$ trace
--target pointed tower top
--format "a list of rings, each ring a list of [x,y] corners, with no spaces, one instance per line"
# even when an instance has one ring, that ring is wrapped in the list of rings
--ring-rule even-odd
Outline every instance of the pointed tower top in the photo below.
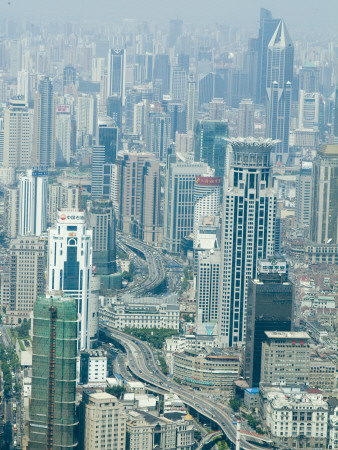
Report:
[[[269,47],[282,47],[284,48],[293,46],[293,43],[290,36],[284,21],[285,20],[281,19],[269,43]]]

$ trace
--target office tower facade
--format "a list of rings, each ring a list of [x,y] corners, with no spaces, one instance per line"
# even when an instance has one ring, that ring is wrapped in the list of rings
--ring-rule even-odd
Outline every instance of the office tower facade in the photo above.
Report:
[[[168,149],[170,144],[171,126],[171,122],[170,115],[162,112],[154,112],[153,113],[151,109],[148,114],[147,121],[147,150],[154,155],[154,156],[161,161],[165,161]]]
[[[284,165],[287,161],[289,152],[289,137],[292,89],[294,48],[292,41],[283,20],[281,20],[278,25],[268,45],[266,82],[267,102],[267,110],[266,137],[277,140],[272,155],[272,163],[282,162]]]
[[[194,211],[194,192],[196,177],[204,175],[208,170],[207,164],[203,163],[189,163],[177,160],[175,155],[168,155],[168,161],[166,170],[165,189],[164,229],[163,242],[163,248],[172,253],[179,253],[182,239],[193,231]]]
[[[7,237],[10,238],[16,238],[18,235],[18,229],[19,207],[19,189],[15,187],[7,187],[5,191],[5,202],[4,202],[6,210],[5,224]]]
[[[313,180],[312,201],[310,231],[310,246],[309,253],[311,253],[312,260],[317,262],[338,263],[338,214],[337,203],[338,157],[338,146],[323,144],[318,152],[317,157],[313,164]]]
[[[101,57],[96,57],[92,59],[92,82],[98,83],[101,81],[104,71],[105,62],[105,58]]]
[[[80,200],[80,188],[78,185],[66,184],[56,183],[58,184],[52,184],[48,186],[48,217],[47,217],[49,225],[54,225],[57,217],[57,213],[58,209],[78,209],[81,205],[79,204]]]
[[[249,280],[248,287],[247,320],[246,347],[245,352],[244,375],[250,387],[257,387],[261,379],[261,365],[262,343],[266,338],[265,331],[291,331],[293,326],[294,302],[294,286],[287,276],[287,266],[285,261],[273,259],[259,262],[258,274],[257,278]]]
[[[213,249],[209,251],[203,251],[198,253],[198,263],[196,287],[197,301],[197,314],[201,316],[200,319],[202,323],[214,322],[218,320],[218,304],[220,272],[221,254],[220,249]]]
[[[32,111],[27,108],[24,98],[19,97],[10,100],[8,108],[5,109],[4,114],[4,131],[3,154],[3,167],[23,168],[31,166],[33,129],[33,116]]]
[[[58,105],[56,115],[56,162],[60,164],[70,163],[71,151],[71,134],[72,136],[71,122],[70,105]]]
[[[32,161],[33,165],[43,167],[55,167],[56,149],[55,124],[56,102],[56,97],[53,91],[53,86],[51,80],[46,75],[40,79],[38,91],[35,95],[34,104],[33,138],[32,155]]]
[[[195,162],[204,162],[208,164],[208,166],[215,170],[215,177],[223,177],[225,172],[226,160],[226,153],[227,144],[224,140],[228,135],[228,123],[225,121],[216,121],[205,120],[196,122],[194,131],[195,149],[195,154],[194,158]]]
[[[222,346],[242,345],[245,341],[247,305],[247,288],[249,279],[256,278],[258,260],[273,256],[276,209],[276,199],[270,174],[270,153],[273,145],[270,140],[247,138],[229,139],[230,146],[229,165],[224,183],[223,202],[223,216],[221,244],[222,252],[219,315],[219,341]]]
[[[318,92],[308,92],[304,90],[299,90],[299,107],[298,124],[298,128],[313,129],[319,125],[319,117],[320,95]]]
[[[274,331],[265,331],[265,339],[262,344],[261,367],[261,382],[271,384],[300,385],[308,384],[310,368],[310,337],[306,332]]]
[[[106,106],[107,110],[107,116],[111,117],[114,121],[117,127],[121,130],[122,124],[122,99],[120,95],[116,94],[115,95],[108,97]]]
[[[218,121],[225,120],[226,105],[224,99],[222,98],[214,98],[209,104],[209,119],[214,121]]]
[[[320,68],[311,63],[306,63],[299,71],[299,89],[308,92],[319,92],[320,80]]]
[[[142,101],[134,105],[133,120],[133,128],[132,130],[133,134],[141,136],[145,136],[146,119],[147,111],[147,102],[146,100],[142,100]]]
[[[92,199],[103,199],[108,200],[110,199],[111,179],[111,174],[112,166],[115,162],[118,149],[118,144],[119,136],[118,129],[113,120],[107,116],[99,116],[99,127],[98,131],[99,135],[99,145],[94,146],[92,152]]]
[[[107,97],[110,97],[116,94],[120,96],[122,100],[122,105],[126,104],[125,103],[125,87],[126,65],[126,49],[109,49],[108,56],[107,88]]]
[[[310,225],[311,213],[312,189],[312,162],[308,161],[302,161],[299,174],[297,177],[296,184],[295,211],[295,221],[298,227],[304,227]]]
[[[169,41],[168,43],[170,48],[175,46],[179,37],[182,35],[183,27],[183,21],[178,19],[173,19],[175,20],[170,20],[169,27]]]
[[[7,313],[10,322],[14,323],[18,323],[24,318],[28,319],[31,312],[32,312],[34,303],[37,297],[44,294],[45,286],[45,257],[46,253],[45,246],[45,242],[36,236],[22,236],[11,240],[9,252],[10,258],[10,277],[9,298],[10,304]]]
[[[153,72],[153,83],[159,86],[160,90],[160,98],[165,94],[169,94],[170,84],[170,63],[169,56],[165,54],[159,54],[155,56]]]
[[[70,64],[68,64],[63,70],[63,91],[64,95],[67,94],[75,94],[76,92],[77,77],[76,73],[76,69]]]
[[[159,161],[155,160],[153,155],[148,153],[135,153],[131,152],[124,155],[122,160],[117,161],[118,179],[119,228],[126,233],[130,233],[142,240],[146,242],[160,244],[162,241],[162,224],[160,210],[160,166]]]
[[[79,441],[81,450],[90,450],[97,447],[109,450],[124,450],[126,447],[126,414],[123,405],[113,396],[105,392],[98,392],[90,393],[84,392],[80,406],[80,437]]]
[[[260,13],[260,25],[258,41],[257,47],[258,51],[257,70],[257,80],[256,99],[257,103],[264,103],[266,96],[266,78],[267,60],[268,46],[273,35],[279,23],[279,19],[273,19],[271,11],[261,8]]]
[[[194,130],[195,118],[197,110],[197,103],[196,82],[192,74],[190,74],[188,78],[187,85],[187,127],[186,125],[187,132],[190,131],[192,132]]]
[[[182,134],[186,133],[186,107],[185,103],[179,102],[170,101],[167,105],[167,112],[170,117],[170,137],[171,141],[175,141],[175,137],[177,132]]]
[[[19,220],[18,233],[22,236],[30,234],[39,236],[47,230],[47,215],[48,193],[48,172],[45,170],[34,169],[32,170],[27,170],[27,175],[20,177],[19,188]]]
[[[185,70],[179,67],[172,67],[171,71],[170,88],[170,94],[173,101],[182,101],[182,102],[186,100],[186,80],[187,76]]]
[[[238,133],[238,137],[254,137],[254,104],[252,100],[248,99],[245,99],[240,102],[239,107]]]
[[[76,110],[76,142],[78,147],[80,148],[84,146],[91,146],[93,138],[96,134],[97,112],[97,104],[95,96],[83,95],[78,97],[77,101]]]
[[[219,214],[220,210],[220,189],[222,181],[220,177],[214,177],[207,173],[202,176],[197,176],[195,182],[193,198],[194,204],[194,219],[193,223],[194,243],[194,248],[197,241],[198,232],[200,221],[203,216],[215,216]]]
[[[72,448],[77,447],[76,429],[78,422],[75,414],[76,386],[77,334],[77,310],[75,301],[71,298],[65,297],[39,297],[34,305],[33,328],[32,386],[29,428],[29,450],[36,450]]]
[[[116,271],[116,220],[111,201],[93,201],[87,203],[87,220],[88,226],[92,229],[93,237],[93,255],[92,260],[96,275],[110,275]]]
[[[98,299],[96,294],[92,288],[92,230],[87,229],[85,221],[85,212],[82,210],[58,210],[56,225],[48,230],[48,256],[47,279],[47,291],[51,294],[62,291],[67,295],[72,296],[76,302],[79,319],[78,328],[79,342],[78,349],[90,349],[93,343],[97,339],[98,325]]]

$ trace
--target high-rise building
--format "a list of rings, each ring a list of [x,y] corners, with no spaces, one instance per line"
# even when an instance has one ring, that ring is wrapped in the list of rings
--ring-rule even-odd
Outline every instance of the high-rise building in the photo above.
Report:
[[[72,136],[71,122],[70,105],[58,105],[56,113],[56,162],[70,164],[71,148],[71,134]]]
[[[98,298],[97,294],[92,287],[92,230],[86,229],[85,216],[85,211],[78,209],[73,210],[58,210],[56,225],[48,230],[48,256],[47,279],[47,291],[51,294],[62,291],[66,294],[71,296],[76,300],[79,319],[78,327],[79,341],[79,349],[90,349],[97,337],[98,327]]]
[[[197,314],[201,315],[200,319],[202,323],[214,322],[218,320],[218,304],[220,273],[221,254],[220,249],[212,249],[211,251],[198,252],[198,263],[196,287],[197,300],[196,301]]]
[[[108,56],[108,62],[107,85],[107,97],[110,97],[116,94],[120,96],[122,100],[122,105],[126,104],[125,103],[125,88],[126,66],[126,49],[109,49]]]
[[[82,205],[79,205],[80,197],[80,187],[77,185],[56,183],[48,186],[48,223],[52,226],[55,222],[57,217],[57,213],[58,209],[77,209]]]
[[[310,241],[308,251],[313,262],[325,262],[331,264],[333,263],[338,264],[338,210],[336,198],[338,190],[337,186],[338,174],[338,145],[331,145],[323,144],[318,152],[317,157],[313,164],[313,174],[311,218],[310,225]]]
[[[320,68],[316,66],[312,63],[306,63],[299,71],[299,89],[308,92],[319,92],[320,80]]]
[[[66,297],[39,297],[34,305],[32,359],[32,390],[29,417],[29,450],[62,449],[69,449],[77,447],[77,441],[76,430],[78,423],[75,410],[76,392],[77,331],[77,310],[76,303],[72,298]]]
[[[96,98],[93,96],[87,95],[83,95],[78,97],[77,101],[76,112],[76,138],[77,146],[80,148],[84,146],[91,146],[93,138],[96,134],[97,112],[96,114],[97,109]]]
[[[209,104],[209,119],[213,121],[220,121],[225,120],[226,105],[224,99],[222,98],[213,98],[211,102]]]
[[[299,174],[296,181],[295,211],[295,222],[298,227],[302,227],[309,226],[311,217],[312,186],[312,162],[308,161],[302,161]]]
[[[208,166],[204,163],[189,163],[185,161],[179,161],[175,155],[168,155],[168,161],[166,170],[165,189],[164,229],[163,242],[163,246],[169,253],[179,253],[182,239],[193,231],[194,211],[194,192],[196,177],[202,176],[208,172]]]
[[[228,135],[228,125],[227,121],[218,121],[204,120],[196,122],[194,131],[195,149],[195,162],[203,162],[207,163],[209,167],[215,170],[215,177],[223,177],[225,173],[227,154],[227,144],[224,140]]]
[[[171,128],[171,122],[170,115],[163,112],[153,112],[152,108],[148,114],[147,121],[147,150],[154,155],[154,156],[161,161],[165,161],[170,142]]]
[[[293,74],[293,67],[294,47],[291,39],[283,20],[281,20],[278,25],[268,45],[267,60],[266,85],[267,99],[267,112],[266,137],[277,140],[275,147],[271,155],[273,163],[279,162],[286,163],[289,155],[289,136],[291,105],[291,101]]]
[[[39,236],[47,230],[47,213],[48,191],[48,174],[47,170],[29,169],[26,175],[24,175],[20,178],[19,187],[19,215],[18,234],[22,236],[30,234]]]
[[[158,84],[159,82],[160,92],[160,97],[165,94],[169,94],[170,82],[170,63],[169,56],[165,54],[159,54],[155,56],[153,72],[153,83]]]
[[[245,352],[244,375],[250,387],[256,387],[259,385],[261,372],[261,361],[262,343],[266,338],[264,331],[291,331],[293,326],[294,302],[294,286],[287,276],[287,266],[285,260],[260,260],[257,278],[249,280],[248,286],[247,317],[246,347]]]
[[[6,210],[5,223],[6,233],[8,238],[16,238],[18,235],[18,229],[19,207],[19,189],[15,187],[6,187],[5,194],[5,202],[4,202]]]
[[[249,279],[256,278],[258,261],[273,256],[274,252],[276,205],[276,198],[272,186],[270,171],[270,154],[273,144],[270,140],[247,138],[229,139],[229,165],[224,181],[221,250],[222,249],[219,315],[219,341],[222,346],[242,345],[245,341],[247,308],[247,289]]]
[[[10,259],[10,285],[9,296],[10,304],[6,314],[10,323],[18,323],[24,318],[28,319],[33,309],[34,302],[38,296],[44,295],[45,287],[45,258],[46,254],[45,247],[45,242],[37,236],[23,236],[10,240],[10,247],[9,251]]]
[[[75,94],[76,92],[76,85],[77,81],[76,70],[71,64],[68,64],[63,70],[63,91],[64,95],[67,94]]]
[[[172,19],[174,20],[170,20],[169,27],[169,41],[168,43],[170,48],[175,46],[179,37],[182,35],[183,25],[183,21],[178,19]]]
[[[335,92],[334,114],[333,129],[333,134],[334,144],[338,144],[338,87],[336,87]]]
[[[123,159],[117,161],[118,177],[119,228],[123,231],[134,235],[145,242],[161,244],[162,240],[162,232],[160,208],[160,166],[159,161],[155,160],[153,155],[148,153],[135,153],[131,152],[124,155]]]
[[[192,74],[190,74],[188,79],[187,86],[187,127],[186,125],[187,132],[189,131],[193,131],[194,129],[195,117],[197,110],[197,103],[196,82]]]
[[[93,236],[93,256],[92,258],[93,266],[97,275],[110,275],[116,271],[116,221],[112,203],[109,201],[98,201],[87,202],[87,221],[89,226],[92,230]]]
[[[268,46],[271,39],[279,23],[279,19],[273,19],[271,11],[261,7],[260,14],[260,25],[258,41],[257,48],[258,48],[257,71],[257,80],[256,99],[257,103],[264,103],[266,96],[266,80],[267,58]]]
[[[248,99],[245,99],[240,102],[239,107],[238,133],[238,137],[254,137],[254,104],[252,100]]]
[[[299,90],[299,105],[298,124],[298,128],[313,129],[319,125],[319,117],[320,95],[318,92],[308,92],[304,90]]]
[[[262,344],[261,365],[261,374],[260,381],[263,383],[273,384],[300,385],[308,384],[309,380],[310,364],[310,336],[305,332],[276,331],[265,331],[265,338]]]
[[[55,167],[56,151],[55,123],[56,105],[56,97],[53,91],[53,86],[51,81],[48,76],[44,76],[40,79],[38,91],[35,95],[34,104],[33,144],[32,149],[32,162],[34,166],[47,167]]]
[[[171,73],[170,88],[170,94],[173,101],[185,101],[186,97],[186,80],[187,76],[185,70],[179,67],[172,67]]]
[[[91,450],[97,448],[103,448],[107,450],[124,450],[126,447],[126,414],[123,405],[118,401],[116,397],[104,392],[84,392],[82,400],[80,404],[80,439],[79,437],[80,448],[84,450]]]
[[[32,111],[27,108],[24,98],[18,97],[10,100],[9,105],[4,111],[4,131],[3,154],[3,167],[23,168],[31,166],[33,126],[33,116]]]
[[[167,105],[167,112],[170,117],[170,139],[175,142],[175,137],[177,132],[182,134],[186,132],[186,107],[185,103],[179,102],[170,101]]]

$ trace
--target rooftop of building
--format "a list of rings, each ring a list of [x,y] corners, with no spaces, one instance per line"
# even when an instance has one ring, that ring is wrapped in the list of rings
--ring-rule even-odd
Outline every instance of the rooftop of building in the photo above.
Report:
[[[300,332],[284,331],[265,331],[265,335],[270,339],[310,339],[310,337],[307,332],[298,331]]]
[[[324,144],[320,147],[319,152],[319,153],[324,155],[325,156],[338,156],[338,144]]]

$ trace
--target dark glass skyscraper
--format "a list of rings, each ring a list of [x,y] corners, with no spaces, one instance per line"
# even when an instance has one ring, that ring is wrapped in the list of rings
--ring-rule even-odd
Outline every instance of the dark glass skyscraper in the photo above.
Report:
[[[264,331],[291,331],[293,319],[294,295],[294,285],[288,280],[286,270],[286,263],[274,260],[269,261],[260,261],[259,266],[260,272],[257,279],[249,280],[248,287],[247,312],[247,325],[245,359],[245,375],[250,387],[255,387],[259,385],[261,368],[261,359],[262,343],[266,338]]]

